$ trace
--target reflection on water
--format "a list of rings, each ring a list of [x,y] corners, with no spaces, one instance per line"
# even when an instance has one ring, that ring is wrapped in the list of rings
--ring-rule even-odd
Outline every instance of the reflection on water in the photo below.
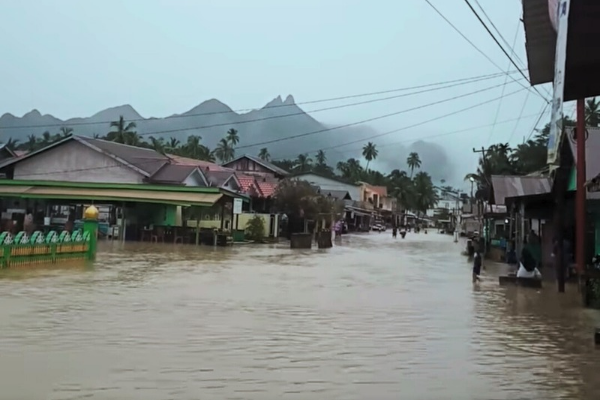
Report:
[[[0,272],[0,399],[169,399],[366,399],[420,398],[425,399],[597,399],[600,395],[600,358],[592,343],[592,329],[600,323],[597,312],[581,309],[573,286],[565,296],[559,296],[552,285],[541,291],[519,288],[498,288],[496,276],[502,267],[488,266],[481,284],[472,286],[469,265],[450,236],[431,234],[409,234],[405,240],[393,240],[390,233],[344,237],[339,246],[328,250],[293,251],[283,245],[239,246],[231,248],[105,243],[94,266]]]

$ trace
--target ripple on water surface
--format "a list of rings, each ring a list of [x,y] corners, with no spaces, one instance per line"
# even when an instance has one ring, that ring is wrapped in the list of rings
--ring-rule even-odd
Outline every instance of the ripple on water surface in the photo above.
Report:
[[[282,245],[240,246],[229,248],[136,244],[103,244],[95,268],[1,271],[0,281],[0,399],[78,399],[87,397],[105,399],[366,399],[536,399],[599,399],[597,372],[600,368],[600,359],[591,342],[591,332],[599,317],[596,312],[579,308],[573,286],[565,296],[558,296],[551,284],[541,291],[498,287],[496,276],[502,267],[489,265],[479,286],[470,283],[470,267],[449,235],[408,233],[406,240],[393,240],[389,233],[347,236],[334,249],[296,252]]]

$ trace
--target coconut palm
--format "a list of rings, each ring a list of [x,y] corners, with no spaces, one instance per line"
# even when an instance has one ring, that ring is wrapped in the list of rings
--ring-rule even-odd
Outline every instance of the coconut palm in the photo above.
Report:
[[[378,151],[375,144],[371,142],[368,142],[363,148],[362,154],[363,156],[367,161],[366,170],[368,171],[369,164],[371,161],[376,159],[378,155]]]
[[[309,171],[312,163],[312,159],[306,154],[299,154],[296,160],[296,164],[295,168],[297,172],[305,172]]]
[[[180,149],[180,146],[181,142],[177,139],[172,137],[166,145],[166,150],[167,148],[170,152],[177,153],[178,153]]]
[[[157,138],[153,136],[150,136],[151,145],[152,149],[159,153],[164,154],[166,146],[162,137],[161,138]]]
[[[270,154],[267,148],[261,148],[259,152],[258,157],[262,160],[266,161],[270,161]]]
[[[230,143],[232,147],[238,144],[239,142],[239,138],[238,131],[235,129],[232,128],[228,130],[226,136],[226,141]]]
[[[74,130],[72,129],[74,128],[66,127],[61,127],[59,131],[60,131],[60,135],[63,137],[67,137],[72,135]]]
[[[585,110],[585,120],[587,126],[598,127],[600,123],[600,102],[597,101],[596,98],[591,98],[586,101]]]
[[[9,138],[9,139],[5,144],[6,148],[10,149],[12,151],[16,150],[19,140],[17,139]]]
[[[38,147],[38,141],[35,135],[32,134],[28,136],[28,140],[26,144],[27,145],[27,149],[30,153],[31,152],[35,151]]]
[[[420,168],[421,166],[421,161],[417,152],[411,152],[408,157],[407,160],[407,164],[411,171],[410,177],[412,179],[415,167],[416,168]]]
[[[316,155],[315,158],[317,162],[318,165],[321,166],[325,165],[327,160],[326,154],[323,150],[319,150]]]
[[[134,135],[137,139],[137,133],[133,130],[137,127],[135,122],[130,122],[128,123],[125,121],[123,116],[120,116],[118,121],[114,121],[110,123],[112,129],[107,135],[107,140],[117,142],[115,143],[130,144],[139,143],[139,137],[137,141],[134,139]]]
[[[220,163],[225,163],[232,160],[235,156],[235,150],[227,139],[224,138],[219,141],[215,150],[215,156],[222,162]]]

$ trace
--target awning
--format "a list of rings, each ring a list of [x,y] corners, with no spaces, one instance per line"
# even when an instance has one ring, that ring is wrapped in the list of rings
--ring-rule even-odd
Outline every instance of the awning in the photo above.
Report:
[[[85,200],[119,201],[140,202],[164,204],[172,204],[186,206],[192,205],[203,206],[210,206],[217,202],[223,195],[220,193],[201,193],[186,191],[174,191],[138,190],[126,188],[122,189],[110,188],[105,189],[99,188],[78,188],[43,186],[12,186],[0,186],[0,196],[11,197],[48,199]]]
[[[353,212],[355,215],[356,216],[372,216],[372,213],[365,211],[358,210],[352,207],[346,207],[347,211]]]

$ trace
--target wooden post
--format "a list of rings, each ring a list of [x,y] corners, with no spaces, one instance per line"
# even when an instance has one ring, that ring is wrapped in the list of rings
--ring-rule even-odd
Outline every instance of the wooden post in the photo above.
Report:
[[[583,275],[586,263],[585,259],[586,255],[585,249],[586,245],[586,190],[585,186],[586,176],[586,152],[585,148],[586,138],[585,109],[585,99],[577,99],[577,106],[576,151],[577,156],[576,167],[577,171],[576,178],[576,202],[575,206],[576,226],[576,259],[577,269],[579,277]]]

